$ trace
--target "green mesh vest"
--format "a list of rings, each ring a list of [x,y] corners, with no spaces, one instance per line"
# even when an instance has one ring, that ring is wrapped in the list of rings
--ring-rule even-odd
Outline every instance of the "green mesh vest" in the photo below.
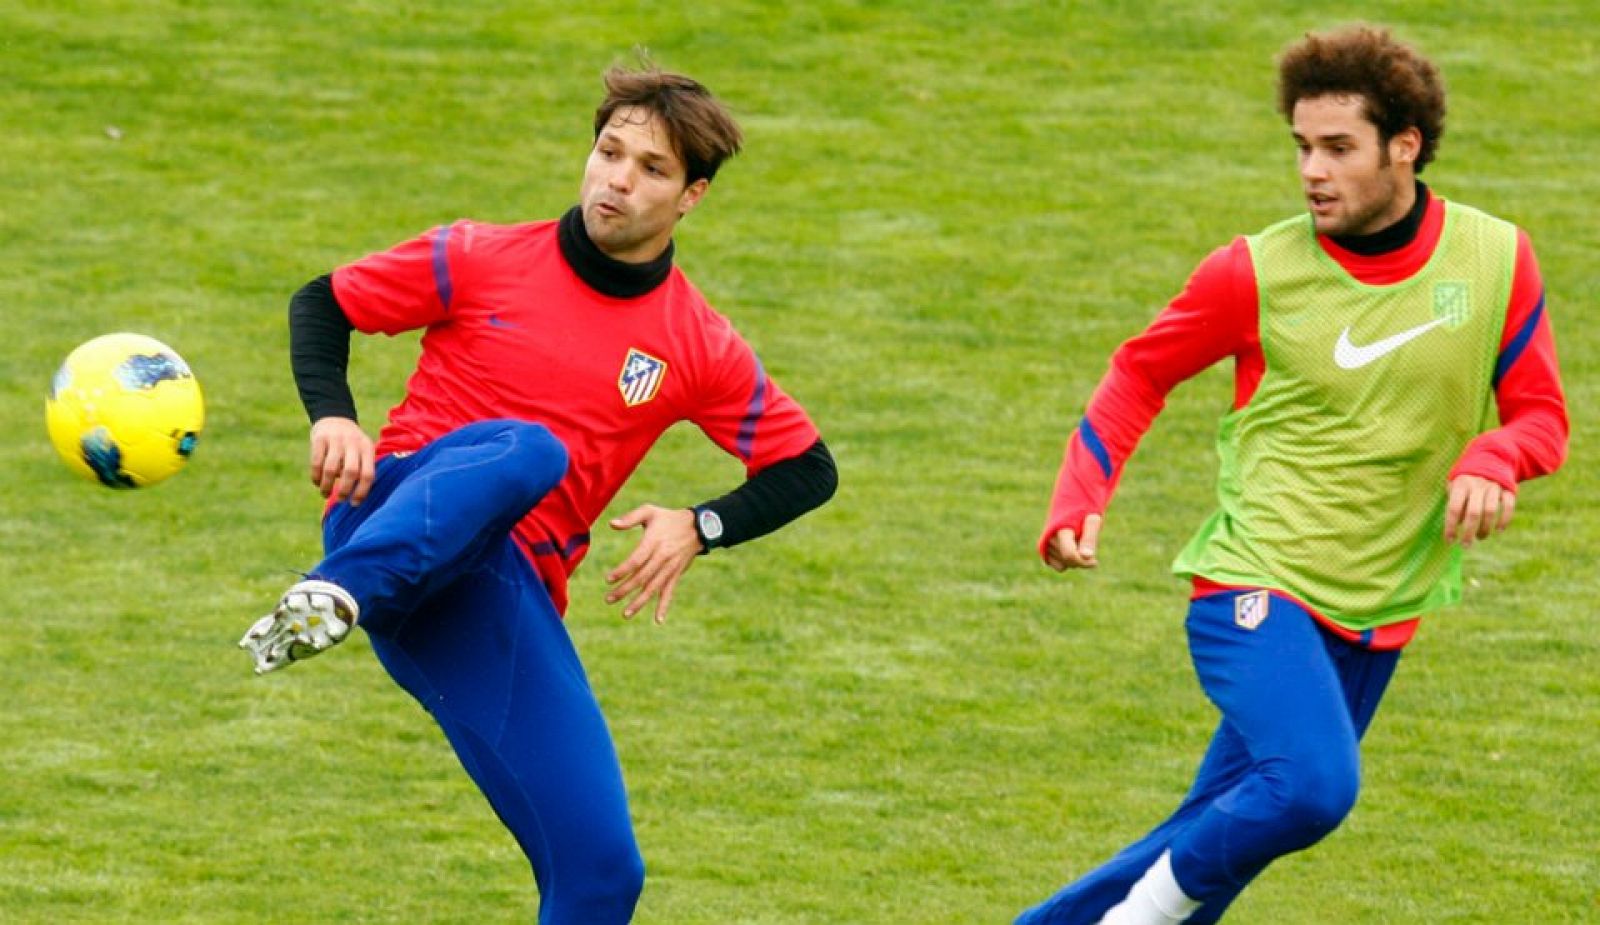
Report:
[[[1310,216],[1291,218],[1247,239],[1257,278],[1260,334],[1267,372],[1248,404],[1223,418],[1218,429],[1218,508],[1179,554],[1173,571],[1222,583],[1275,588],[1298,597],[1328,618],[1356,632],[1414,617],[1460,600],[1460,551],[1442,539],[1447,473],[1468,442],[1494,420],[1492,380],[1511,284],[1516,248],[1515,226],[1468,207],[1447,203],[1440,241],[1427,265],[1412,277],[1390,286],[1368,286],[1354,279],[1317,244]]]

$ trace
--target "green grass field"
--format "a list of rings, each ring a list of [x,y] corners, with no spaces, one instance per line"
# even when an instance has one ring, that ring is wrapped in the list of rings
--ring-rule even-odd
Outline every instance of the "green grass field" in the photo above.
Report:
[[[835,502],[780,534],[695,565],[665,627],[623,620],[603,604],[601,576],[632,541],[602,534],[575,584],[570,623],[619,744],[649,875],[638,921],[656,923],[1004,923],[1160,819],[1180,797],[1214,723],[1183,649],[1183,586],[1165,568],[1211,501],[1213,423],[1230,398],[1230,370],[1214,370],[1180,390],[1133,462],[1109,518],[1099,573],[1060,578],[1032,552],[1063,442],[1114,346],[1142,326],[1210,249],[1300,208],[1288,131],[1272,110],[1273,54],[1302,32],[1361,16],[1393,24],[1441,62],[1453,96],[1434,188],[1527,227],[1541,258],[1574,420],[1571,462],[1558,477],[1526,486],[1512,531],[1470,552],[1468,602],[1424,626],[1368,738],[1362,802],[1342,829],[1313,851],[1281,861],[1235,906],[1235,923],[1544,923],[1600,921],[1600,619],[1595,614],[1597,333],[1583,318],[1600,297],[1594,153],[1600,142],[1600,34],[1589,2],[1182,3],[878,2],[650,4],[0,0],[0,287],[8,343],[0,352],[0,768],[0,920],[7,922],[513,922],[532,918],[532,876],[428,719],[382,672],[363,637],[310,665],[258,680],[233,641],[318,554],[318,498],[303,476],[306,427],[287,368],[284,305],[304,280],[443,221],[552,218],[574,201],[602,70],[641,44],[730,100],[749,139],[679,236],[680,262],[819,422],[842,468]],[[70,477],[45,439],[41,404],[52,370],[77,342],[114,329],[149,332],[183,351],[207,388],[209,424],[190,471],[149,492],[115,494]],[[686,428],[671,433],[613,507],[697,501],[736,484],[741,468]],[[365,422],[375,426],[401,389],[415,340],[361,340],[352,362]]]

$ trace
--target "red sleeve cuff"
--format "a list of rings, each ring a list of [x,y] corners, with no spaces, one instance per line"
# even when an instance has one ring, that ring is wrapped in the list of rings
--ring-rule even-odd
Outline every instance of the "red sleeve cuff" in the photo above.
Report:
[[[1089,514],[1097,512],[1082,510],[1076,510],[1057,516],[1052,516],[1046,523],[1038,543],[1037,548],[1041,560],[1047,560],[1047,550],[1050,540],[1063,529],[1072,529],[1076,535],[1081,535],[1084,521]]]
[[[1498,432],[1491,432],[1482,435],[1470,443],[1448,475],[1448,480],[1452,481],[1461,476],[1473,476],[1493,481],[1508,492],[1516,493],[1518,485],[1515,463],[1511,455],[1496,437]]]

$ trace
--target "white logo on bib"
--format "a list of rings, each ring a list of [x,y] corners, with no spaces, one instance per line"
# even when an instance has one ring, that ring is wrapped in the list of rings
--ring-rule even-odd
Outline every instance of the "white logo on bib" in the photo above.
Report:
[[[1350,330],[1348,326],[1342,331],[1334,349],[1334,361],[1341,369],[1351,370],[1360,368],[1373,362],[1434,328],[1446,323],[1448,319],[1441,317],[1366,345],[1356,346],[1349,339]]]

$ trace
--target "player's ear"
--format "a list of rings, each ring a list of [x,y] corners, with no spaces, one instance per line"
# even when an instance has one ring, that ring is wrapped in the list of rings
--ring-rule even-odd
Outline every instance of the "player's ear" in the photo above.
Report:
[[[680,197],[678,208],[680,218],[692,211],[704,195],[709,186],[709,179],[701,178],[686,186]]]
[[[1415,126],[1410,126],[1391,137],[1389,141],[1389,153],[1392,159],[1396,162],[1414,166],[1420,153],[1422,142],[1422,136],[1420,130]]]

